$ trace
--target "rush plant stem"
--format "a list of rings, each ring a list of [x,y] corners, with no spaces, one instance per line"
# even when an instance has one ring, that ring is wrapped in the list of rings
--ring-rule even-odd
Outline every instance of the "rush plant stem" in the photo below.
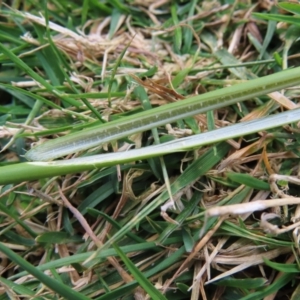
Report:
[[[141,132],[191,116],[237,103],[255,97],[266,94],[295,85],[300,83],[300,67],[284,71],[278,73],[245,82],[217,90],[201,95],[188,98],[188,99],[165,105],[114,121],[94,127],[49,141],[33,148],[25,155],[28,160],[35,161],[47,161],[73,153],[80,151],[85,150],[122,138],[127,137],[138,132]]]
[[[300,108],[290,111],[251,121],[241,123],[204,133],[181,139],[161,144],[123,152],[105,154],[59,161],[47,162],[33,162],[23,163],[6,166],[0,168],[0,184],[4,184],[20,182],[28,180],[33,180],[61,175],[100,168],[133,161],[162,155],[175,152],[191,150],[200,146],[218,142],[224,140],[245,135],[259,131],[277,127],[300,120]]]

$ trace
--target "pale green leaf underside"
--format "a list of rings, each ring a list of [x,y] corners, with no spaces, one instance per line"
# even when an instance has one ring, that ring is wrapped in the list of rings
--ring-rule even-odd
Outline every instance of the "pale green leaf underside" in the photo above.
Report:
[[[300,83],[300,68],[295,68],[260,78],[237,84],[233,86],[217,90],[201,95],[194,96],[184,100],[155,108],[127,117],[78,132],[67,135],[44,143],[29,150],[25,156],[28,160],[35,161],[47,161],[73,153],[80,151],[85,150],[122,138],[127,137],[135,133],[147,130],[201,113],[220,108],[226,106],[258,96],[267,94],[271,92],[292,86]],[[211,135],[216,135],[213,131]]]
[[[48,162],[30,162],[1,167],[1,174],[5,174],[5,176],[0,176],[0,184],[4,184],[49,177],[99,168],[138,160],[158,156],[175,152],[185,151],[194,149],[200,146],[218,142],[232,138],[242,136],[263,130],[273,128],[287,124],[296,122],[300,120],[300,107],[293,110],[259,119],[241,123],[185,138],[180,139],[161,144],[123,152],[111,153],[58,161]]]

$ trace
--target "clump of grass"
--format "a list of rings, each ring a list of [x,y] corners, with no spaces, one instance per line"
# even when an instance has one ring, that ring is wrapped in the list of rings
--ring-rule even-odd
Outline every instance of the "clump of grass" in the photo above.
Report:
[[[147,4],[137,1],[85,2],[81,6],[74,2],[56,1],[12,7],[2,6],[0,30],[1,67],[0,82],[2,101],[0,108],[1,136],[1,231],[0,250],[2,254],[0,299],[16,298],[115,299],[279,299],[284,294],[295,300],[299,291],[298,267],[299,143],[298,72],[297,50],[298,26],[297,19],[283,14],[277,7],[266,3],[226,4],[216,1],[152,1]],[[26,162],[26,157],[34,160],[51,146],[50,155],[45,160],[60,158],[53,162]],[[280,8],[292,14],[299,14],[299,4],[282,3]],[[200,100],[206,103],[205,110],[193,110]],[[275,21],[293,22],[292,26],[279,24]],[[99,141],[89,146],[85,145],[93,138]],[[61,147],[70,149],[56,155]],[[107,140],[100,140],[98,130]],[[296,69],[284,71],[288,66]]]

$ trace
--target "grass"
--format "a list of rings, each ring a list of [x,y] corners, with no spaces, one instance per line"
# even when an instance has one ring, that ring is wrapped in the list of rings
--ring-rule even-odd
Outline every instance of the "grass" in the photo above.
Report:
[[[190,1],[150,2],[146,5],[139,1],[83,1],[80,5],[74,1],[44,1],[40,4],[28,1],[22,5],[17,1],[10,7],[2,5],[0,30],[1,94],[0,117],[1,152],[0,251],[2,259],[0,278],[0,300],[14,298],[33,299],[280,299],[285,295],[294,300],[299,298],[299,215],[299,128],[300,114],[298,89],[300,81],[298,45],[299,25],[296,16],[300,13],[299,4],[282,2],[277,6],[262,2]]]

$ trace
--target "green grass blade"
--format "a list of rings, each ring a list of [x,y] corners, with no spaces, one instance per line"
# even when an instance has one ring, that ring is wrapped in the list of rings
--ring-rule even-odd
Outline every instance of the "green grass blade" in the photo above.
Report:
[[[157,243],[163,243],[167,238],[170,234],[182,226],[184,221],[186,221],[186,218],[191,215],[191,214],[195,209],[199,202],[200,196],[200,192],[196,191],[192,198],[189,201],[182,212],[175,218],[176,224],[170,223],[168,225],[160,235],[157,239]]]
[[[43,104],[43,102],[39,100],[37,100],[34,105],[31,111],[28,115],[24,124],[27,125],[31,124],[31,123],[38,114]],[[23,129],[19,129],[17,133],[13,136],[7,144],[2,147],[1,152],[5,150],[11,146],[15,141],[18,135],[22,134],[25,130],[25,129],[21,128]]]
[[[34,71],[25,63],[12,52],[8,49],[1,43],[0,44],[0,50],[11,60],[20,68],[26,73],[30,75],[32,78],[40,83],[49,91],[53,92],[54,89],[52,85],[50,84]]]
[[[297,275],[286,273],[288,274],[284,274],[267,287],[261,290],[250,294],[242,298],[239,299],[242,300],[253,300],[262,299],[271,294],[281,290],[281,288],[291,281],[293,280],[293,278]]]
[[[262,190],[270,190],[270,186],[269,183],[263,181],[253,177],[248,174],[244,174],[233,172],[229,172],[226,174],[229,179],[240,184],[243,184],[247,186],[251,187],[255,189]]]
[[[280,3],[278,3],[278,5],[279,7],[297,15],[300,15],[300,7],[299,3],[282,2]]]
[[[179,54],[181,49],[182,43],[182,30],[180,26],[179,27],[179,22],[177,14],[177,6],[175,2],[173,2],[170,8],[171,12],[172,20],[175,27],[174,32],[173,42],[174,46],[175,53]]]
[[[266,264],[268,266],[280,272],[289,273],[299,273],[300,271],[300,269],[298,265],[297,264],[293,264],[279,263],[273,262],[267,259],[264,259],[264,261]]]
[[[191,150],[201,146],[256,132],[299,121],[300,117],[300,108],[292,110],[279,114],[226,127],[189,137],[139,149],[132,150],[124,152],[103,154],[87,157],[82,157],[70,160],[49,162],[31,162],[4,166],[0,168],[0,184],[4,184],[20,182],[28,180],[33,180],[89,170],[97,168],[115,165],[147,158],[159,156],[170,153]]]
[[[122,251],[116,244],[113,244],[113,246],[119,256],[125,264],[135,279],[140,285],[152,298],[152,299],[163,300],[167,300],[167,298],[157,290],[138,268],[134,265],[128,257]]]
[[[224,279],[217,282],[216,285],[220,286],[235,287],[241,289],[248,289],[246,290],[252,289],[256,289],[262,287],[267,284],[267,279],[263,278],[255,278],[243,279],[227,278],[229,279]]]
[[[0,251],[6,255],[9,259],[32,275],[36,278],[42,283],[66,299],[83,300],[88,300],[89,298],[77,292],[71,288],[53,279],[46,275],[14,252],[0,242]]]
[[[192,163],[176,180],[171,186],[171,190],[173,195],[183,188],[190,184],[206,173],[211,167],[215,165],[224,157],[227,152],[229,148],[227,144],[222,143],[218,145],[215,149],[213,147],[209,150],[203,155]],[[137,215],[120,230],[113,236],[110,239],[107,244],[110,244],[115,242],[137,224],[141,220],[148,215],[155,209],[165,203],[165,201],[169,199],[168,191],[165,191],[140,211],[138,215]]]
[[[0,210],[3,214],[4,213],[10,217],[25,230],[26,230],[31,237],[35,238],[37,235],[24,221],[20,219],[20,216],[16,214],[7,206],[0,202]]]
[[[45,87],[50,93],[62,98],[71,105],[78,107],[82,106],[81,105],[78,101],[68,97],[62,95],[62,93],[55,89],[55,87],[50,84],[42,77],[38,74],[24,62],[11,51],[5,47],[1,42],[0,45],[0,50],[12,61],[16,64],[16,66],[23,70],[24,72],[28,74],[35,80]]]
[[[271,20],[281,22],[285,22],[290,24],[294,24],[298,26],[300,26],[300,19],[292,16],[287,16],[283,15],[258,13],[253,13],[254,16],[261,19]]]
[[[35,295],[35,291],[30,290],[32,289],[27,288],[23,285],[19,284],[17,284],[11,281],[6,279],[7,278],[0,277],[0,282],[1,282],[6,286],[8,287],[13,291],[18,294],[23,296],[25,299],[26,295],[28,298],[36,296]],[[34,299],[41,300],[42,300],[42,297],[39,297],[37,298]]]
[[[115,63],[113,68],[112,71],[109,83],[108,90],[108,103],[110,107],[111,105],[111,98],[112,88],[115,76],[117,72],[118,67],[119,67],[124,56],[126,52],[132,41],[131,39],[122,51],[119,56]]]
[[[169,123],[200,113],[226,106],[258,96],[298,84],[300,81],[300,68],[295,68],[264,77],[256,79],[229,87],[207,93],[203,95],[195,96],[185,100],[163,106],[114,121],[104,124],[98,127],[89,129],[52,140],[33,148],[26,153],[27,160],[45,161],[50,160],[72,153],[88,149],[115,140]]]

